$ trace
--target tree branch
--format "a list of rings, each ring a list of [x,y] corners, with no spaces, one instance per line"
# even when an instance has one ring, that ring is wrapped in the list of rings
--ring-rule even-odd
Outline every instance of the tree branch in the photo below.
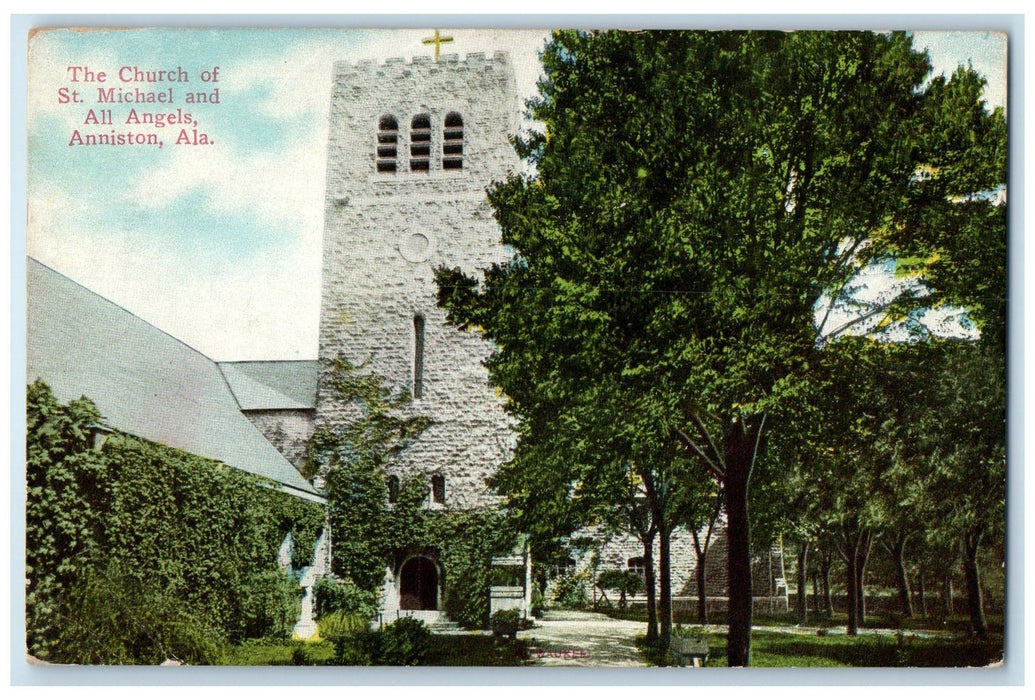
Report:
[[[695,413],[691,413],[690,418],[698,432],[706,441],[712,453],[714,459],[722,468],[725,473],[725,463],[724,458],[712,439],[710,434],[700,417]]]
[[[713,461],[694,441],[690,436],[677,426],[671,427],[675,432],[683,441],[704,463],[710,472],[720,481],[725,478],[725,471],[723,467]]]
[[[748,471],[748,478],[750,478],[754,468],[758,452],[758,448],[766,419],[766,414],[762,413],[759,424],[756,430],[754,445],[752,449],[752,452],[750,464]]]

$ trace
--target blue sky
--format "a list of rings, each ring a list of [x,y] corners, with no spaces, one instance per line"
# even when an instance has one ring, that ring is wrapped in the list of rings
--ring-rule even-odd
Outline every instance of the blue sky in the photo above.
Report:
[[[421,41],[429,30],[376,31],[236,29],[45,31],[31,40],[29,59],[29,219],[27,237],[28,253],[217,360],[314,359],[317,349],[319,286],[327,122],[333,61],[430,54]],[[69,148],[69,137],[82,123],[88,105],[58,105],[58,88],[70,85],[65,69],[72,64],[113,72],[126,65],[150,69],[183,67],[192,77],[191,89],[220,88],[220,105],[197,108],[176,104],[196,115],[215,145],[195,148]],[[928,48],[937,72],[951,72],[956,65],[969,63],[990,81],[986,96],[993,105],[1005,102],[1005,36],[985,33],[920,32],[915,42]],[[519,90],[531,96],[538,73],[537,53],[546,37],[545,32],[469,30],[442,31],[455,39],[444,52],[510,51],[516,67]],[[219,65],[219,84],[202,85],[195,76]],[[179,127],[166,127],[164,140],[174,141]]]

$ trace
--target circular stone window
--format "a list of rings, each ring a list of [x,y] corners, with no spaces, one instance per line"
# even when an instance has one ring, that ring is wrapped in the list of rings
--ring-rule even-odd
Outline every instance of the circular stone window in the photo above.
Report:
[[[430,257],[433,247],[432,242],[425,234],[415,233],[408,236],[404,237],[400,245],[400,251],[403,257],[408,261],[416,263],[424,262]]]

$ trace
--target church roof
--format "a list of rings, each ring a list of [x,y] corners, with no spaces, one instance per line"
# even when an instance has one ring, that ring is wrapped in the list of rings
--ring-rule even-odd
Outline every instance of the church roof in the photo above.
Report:
[[[315,409],[319,363],[315,360],[300,361],[254,361],[217,363],[239,404],[242,410],[309,409]]]
[[[59,401],[66,402],[85,395],[94,401],[104,418],[104,424],[114,429],[224,463],[228,465],[278,482],[286,492],[313,500],[322,500],[313,488],[244,415],[217,364],[198,351],[30,257],[27,270],[27,379],[31,382],[39,378],[48,384]]]

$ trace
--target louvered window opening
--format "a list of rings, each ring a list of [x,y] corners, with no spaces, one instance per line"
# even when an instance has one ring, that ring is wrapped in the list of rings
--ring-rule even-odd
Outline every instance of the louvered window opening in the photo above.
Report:
[[[428,172],[430,168],[431,138],[431,124],[428,115],[418,115],[411,121],[410,144],[410,170],[416,172]]]
[[[463,161],[463,122],[461,116],[456,113],[451,113],[446,116],[444,124],[442,154],[442,166],[444,170],[457,170],[462,169]]]
[[[398,148],[398,125],[396,119],[391,116],[385,116],[380,119],[378,128],[376,152],[376,167],[378,173],[393,173],[397,171]]]

